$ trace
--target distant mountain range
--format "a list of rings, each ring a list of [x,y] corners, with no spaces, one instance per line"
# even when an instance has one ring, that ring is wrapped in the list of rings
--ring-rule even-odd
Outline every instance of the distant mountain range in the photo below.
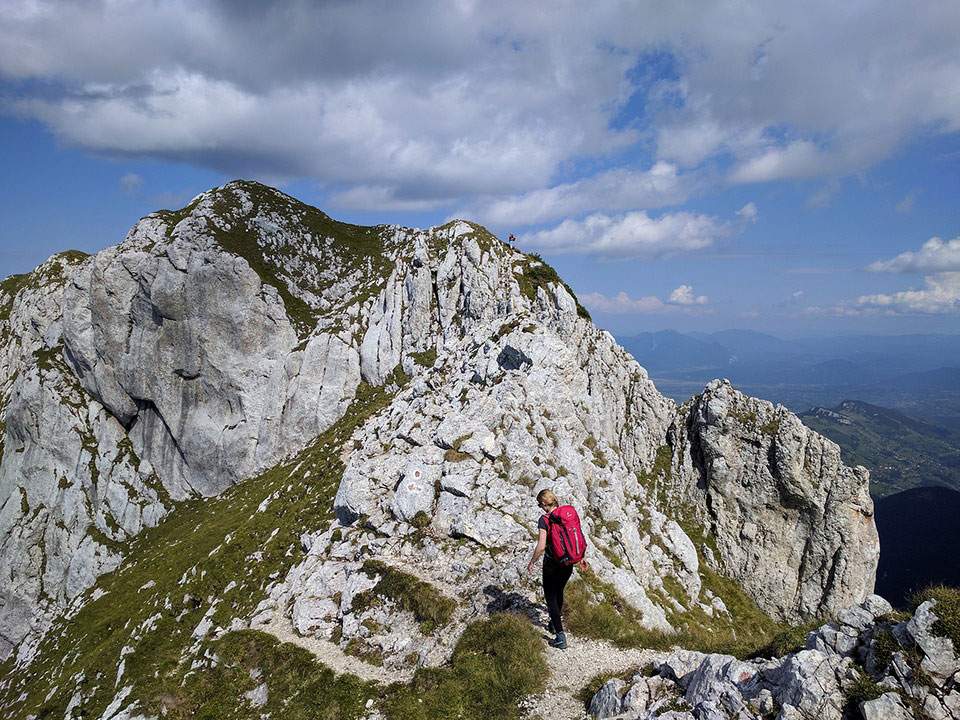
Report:
[[[649,372],[661,391],[681,401],[700,391],[705,383],[715,377],[726,377],[747,393],[781,403],[798,412],[817,406],[831,407],[849,398],[893,408],[934,425],[960,431],[960,335],[846,336],[787,340],[759,332],[744,330],[729,330],[711,333],[652,332],[617,339]]]
[[[960,433],[931,425],[911,418],[900,412],[859,401],[847,400],[832,408],[817,407],[800,414],[803,423],[841,445],[844,463],[865,465],[871,472],[871,493],[879,497],[924,485],[941,485],[960,490]]]

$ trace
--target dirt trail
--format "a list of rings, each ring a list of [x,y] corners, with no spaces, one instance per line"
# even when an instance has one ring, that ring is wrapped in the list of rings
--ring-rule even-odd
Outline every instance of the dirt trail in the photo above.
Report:
[[[663,653],[647,649],[620,649],[606,642],[578,637],[567,633],[568,647],[564,651],[553,648],[546,643],[552,637],[542,632],[549,675],[545,692],[525,698],[521,703],[528,719],[577,720],[588,717],[582,701],[577,696],[586,684],[598,674],[609,672],[621,672],[634,667],[642,667]],[[334,642],[312,637],[302,637],[295,632],[289,620],[277,614],[269,624],[257,628],[273,635],[283,642],[289,642],[310,651],[317,660],[338,673],[351,673],[365,680],[383,684],[395,682],[409,682],[413,675],[413,669],[398,670],[377,666],[345,653]]]
[[[272,634],[281,641],[292,643],[309,651],[323,664],[332,669],[337,673],[350,673],[368,681],[384,684],[395,682],[409,682],[413,676],[413,670],[398,670],[377,666],[345,653],[335,644],[329,641],[313,637],[304,637],[297,634],[288,620],[276,613],[268,625],[260,626],[256,629]]]
[[[545,652],[550,674],[545,692],[526,698],[523,705],[529,719],[542,718],[549,720],[577,720],[588,717],[583,704],[577,695],[592,678],[601,673],[610,672],[620,672],[632,667],[642,667],[662,653],[647,649],[633,649],[621,650],[606,642],[588,639],[582,639],[567,633],[568,648],[563,651],[547,646]],[[545,645],[548,636],[544,634]]]

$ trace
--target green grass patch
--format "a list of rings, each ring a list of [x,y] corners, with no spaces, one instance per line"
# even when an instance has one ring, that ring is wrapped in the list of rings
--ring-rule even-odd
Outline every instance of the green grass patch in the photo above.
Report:
[[[751,408],[739,408],[729,413],[741,424],[750,428],[756,428],[758,423],[758,416],[756,411]]]
[[[619,568],[625,567],[624,563],[621,557],[614,552],[613,550],[602,544],[598,544],[597,547],[606,558],[615,566]]]
[[[411,352],[410,356],[419,366],[426,368],[430,368],[435,365],[437,358],[437,352],[436,348],[431,348],[421,352]]]
[[[753,654],[758,657],[782,657],[788,654],[797,652],[805,648],[807,636],[823,624],[824,620],[817,619],[795,626],[785,626],[774,633],[769,643]]]
[[[388,720],[489,720],[493,718],[509,720],[521,717],[519,702],[524,696],[542,691],[548,671],[543,655],[543,643],[537,631],[526,618],[517,615],[501,614],[470,625],[458,641],[449,667],[418,669],[411,684],[392,686],[380,706]]]
[[[432,520],[430,515],[426,512],[421,510],[417,512],[411,520],[411,524],[416,528],[421,530],[429,526]]]
[[[426,635],[449,623],[457,606],[455,601],[445,596],[430,584],[377,560],[366,560],[361,569],[370,577],[379,576],[379,580],[373,588],[355,596],[352,607],[356,609],[375,602],[377,596],[383,596],[395,602],[399,607],[412,613]]]
[[[874,637],[872,647],[873,649],[875,668],[879,671],[885,670],[892,662],[894,653],[900,650],[900,646],[889,627],[881,626]]]
[[[627,683],[631,681],[636,674],[645,669],[638,666],[632,666],[623,670],[615,672],[607,672],[594,675],[580,690],[577,694],[577,699],[583,703],[585,709],[589,709],[589,705],[592,699],[606,683],[613,679],[620,679]]]
[[[564,612],[566,625],[573,634],[608,641],[621,648],[642,647],[665,649],[671,646],[670,636],[660,632],[648,630],[641,626],[642,614],[620,596],[612,585],[602,581],[593,571],[579,571],[579,577],[568,585],[565,595]]]
[[[567,623],[574,634],[608,641],[622,648],[649,648],[663,650],[676,646],[707,652],[723,653],[745,658],[766,654],[777,636],[790,630],[789,626],[778,623],[764,614],[735,581],[721,576],[702,566],[703,588],[709,589],[722,599],[730,612],[729,616],[716,614],[712,617],[698,606],[679,612],[665,606],[667,617],[676,630],[673,634],[642,628],[642,613],[624,600],[613,586],[597,577],[592,571],[581,572],[578,579],[568,586],[565,601]],[[792,630],[795,636],[803,630]]]
[[[914,595],[911,599],[911,603],[914,609],[927,600],[936,600],[933,610],[938,619],[931,628],[935,634],[950,639],[956,651],[960,652],[960,588],[938,585],[928,587]]]
[[[379,666],[383,666],[383,655],[380,649],[368,644],[363,638],[355,637],[349,641],[344,649],[344,652],[372,665]]]
[[[886,690],[864,672],[860,670],[855,680],[844,692],[844,717],[859,717],[859,704],[880,697]]]
[[[670,483],[672,476],[672,467],[673,453],[672,449],[667,443],[658,448],[650,469],[636,472],[638,483],[648,491],[661,509],[667,508],[667,487]]]
[[[780,427],[780,419],[776,415],[760,426],[761,433],[772,437],[778,434]]]
[[[549,284],[555,284],[563,287],[575,301],[578,315],[587,320],[591,319],[589,312],[581,305],[576,295],[567,283],[562,280],[553,267],[546,263],[539,254],[525,254],[526,261],[522,264],[522,275],[515,275],[521,292],[531,303],[535,302],[538,288],[542,287],[549,292],[548,288]]]
[[[184,685],[159,698],[161,711],[168,720],[239,718],[243,720],[260,720],[264,715],[291,720],[311,720],[315,718],[346,720],[364,716],[366,700],[377,697],[379,688],[352,675],[339,675],[316,661],[309,651],[288,643],[282,643],[271,635],[256,631],[247,630],[229,633],[207,645],[208,652],[217,654],[217,666],[208,665],[186,675]],[[245,696],[262,683],[267,685],[266,704],[256,709]]]

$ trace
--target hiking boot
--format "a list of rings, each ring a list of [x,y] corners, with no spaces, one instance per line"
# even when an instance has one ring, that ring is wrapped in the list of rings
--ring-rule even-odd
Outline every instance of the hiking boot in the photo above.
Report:
[[[562,650],[567,648],[567,644],[564,632],[559,632],[553,640],[549,642],[551,646]]]

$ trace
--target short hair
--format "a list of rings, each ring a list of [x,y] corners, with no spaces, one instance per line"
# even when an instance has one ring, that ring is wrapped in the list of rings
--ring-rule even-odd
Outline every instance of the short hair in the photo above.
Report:
[[[557,507],[559,506],[559,502],[555,494],[549,489],[543,489],[538,493],[537,498],[538,503],[549,506]]]

